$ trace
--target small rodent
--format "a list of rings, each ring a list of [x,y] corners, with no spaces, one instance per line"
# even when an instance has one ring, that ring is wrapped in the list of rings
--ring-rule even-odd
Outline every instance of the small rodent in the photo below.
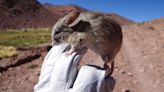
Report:
[[[83,12],[77,11],[79,10],[76,10],[72,11],[68,14],[62,18],[61,17],[55,25],[54,25],[51,36],[52,36],[52,45],[57,45],[63,43],[68,43],[71,45],[71,49],[65,53],[68,55],[74,52],[84,48],[89,48],[91,49],[100,55],[101,55],[102,59],[105,63],[104,64],[104,68],[106,69],[110,68],[106,65],[109,63],[111,63],[111,68],[109,71],[109,75],[111,75],[113,71],[114,65],[114,59],[119,50],[120,50],[122,42],[122,30],[120,26],[111,16],[101,13],[89,11]]]

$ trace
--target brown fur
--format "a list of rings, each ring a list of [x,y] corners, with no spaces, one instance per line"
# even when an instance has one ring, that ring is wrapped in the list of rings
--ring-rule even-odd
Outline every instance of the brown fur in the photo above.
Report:
[[[79,11],[72,11],[72,12],[63,18],[60,19],[57,23],[52,31],[52,40],[54,44],[59,44],[64,42],[65,43],[69,43],[72,47],[71,52],[76,51],[82,48],[86,47],[91,49],[97,53],[100,54],[105,63],[106,64],[113,61],[114,58],[120,49],[121,48],[122,38],[122,33],[120,25],[113,20],[112,17],[102,14],[103,13],[91,12],[89,11],[78,14]],[[69,21],[70,19],[71,21],[71,23],[69,23]],[[72,22],[72,19],[73,20],[75,21]]]

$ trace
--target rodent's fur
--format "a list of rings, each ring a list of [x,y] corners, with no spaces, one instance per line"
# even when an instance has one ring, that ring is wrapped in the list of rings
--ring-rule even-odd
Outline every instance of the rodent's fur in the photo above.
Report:
[[[59,19],[59,20],[55,25],[52,31],[52,41],[53,45],[56,45],[62,43],[68,43],[72,46],[72,50],[75,51],[85,47],[91,49],[97,53],[100,54],[105,63],[112,62],[114,58],[120,49],[121,48],[122,40],[122,30],[120,26],[111,16],[100,13],[88,11],[86,12],[73,11],[67,15],[63,18]]]

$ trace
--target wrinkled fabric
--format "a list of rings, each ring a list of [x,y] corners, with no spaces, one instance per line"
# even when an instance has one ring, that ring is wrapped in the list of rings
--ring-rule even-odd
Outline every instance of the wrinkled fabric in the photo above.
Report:
[[[104,82],[105,75],[105,71],[92,66],[86,65],[81,67],[78,73],[77,66],[80,60],[80,56],[82,56],[77,54],[78,53],[74,53],[71,55],[66,57],[64,53],[63,52],[68,45],[67,44],[63,44],[58,46],[53,46],[46,56],[43,63],[42,67],[41,72],[38,83],[36,84],[34,88],[34,92],[107,92],[103,90],[105,89],[104,88],[105,80]]]

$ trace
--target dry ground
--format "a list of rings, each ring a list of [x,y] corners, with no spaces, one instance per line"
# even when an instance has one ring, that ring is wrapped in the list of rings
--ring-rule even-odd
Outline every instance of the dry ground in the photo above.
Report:
[[[115,82],[116,83],[111,86],[114,86],[113,92],[163,92],[164,90],[164,58],[164,19],[159,19],[161,20],[152,21],[147,23],[139,24],[135,24],[127,26],[123,26],[123,36],[124,36],[122,48],[115,60],[116,64],[115,69],[115,71],[112,77]],[[38,78],[42,62],[47,52],[46,51],[42,51],[41,55],[39,58],[32,60],[32,61],[25,64],[22,64],[18,66],[10,68],[6,71],[0,73],[0,92],[32,92],[34,84],[38,81]],[[84,65],[84,61],[88,63],[89,62],[93,62],[98,63],[98,59],[95,59],[96,54],[89,52],[84,56],[82,60]],[[88,56],[88,59],[84,58]]]

